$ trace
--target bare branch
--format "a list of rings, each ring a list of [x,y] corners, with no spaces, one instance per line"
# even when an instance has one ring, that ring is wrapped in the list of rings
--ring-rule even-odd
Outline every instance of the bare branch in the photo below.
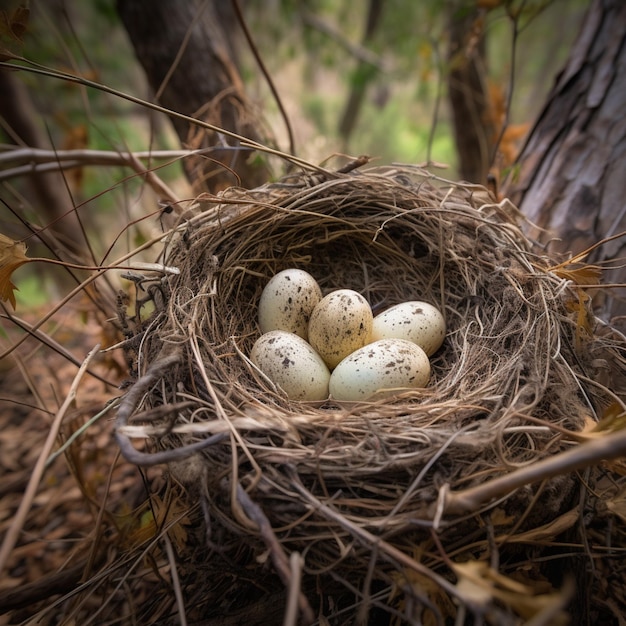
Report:
[[[391,69],[388,64],[376,54],[372,52],[368,49],[348,39],[337,27],[316,15],[308,11],[303,11],[302,15],[304,23],[326,35],[342,47],[358,60],[371,65],[382,72],[389,73]]]
[[[478,510],[482,506],[497,497],[502,496],[520,487],[564,474],[587,468],[603,461],[608,461],[626,455],[626,430],[615,433],[608,433],[602,437],[577,446],[565,452],[555,455],[514,471],[506,475],[468,489],[454,493],[446,492],[443,508],[443,513],[459,514]]]

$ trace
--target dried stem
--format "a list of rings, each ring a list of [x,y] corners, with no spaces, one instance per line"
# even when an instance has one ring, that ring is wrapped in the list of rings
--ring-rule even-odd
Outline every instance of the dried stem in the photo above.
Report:
[[[626,455],[626,430],[614,433],[609,433],[597,439],[579,445],[567,451],[536,462],[505,475],[468,489],[454,493],[449,491],[445,495],[443,513],[456,514],[478,511],[481,507],[493,499],[510,493],[523,486],[597,465],[604,461],[609,461]]]
[[[284,585],[291,590],[298,575],[293,573],[290,561],[275,534],[267,518],[260,507],[253,501],[241,485],[237,484],[236,489],[236,496],[242,508],[252,521],[257,525],[262,538],[270,552],[273,563]],[[297,595],[299,608],[302,614],[303,623],[310,624],[314,621],[314,614],[304,594],[298,590]],[[289,623],[286,618],[285,626]]]

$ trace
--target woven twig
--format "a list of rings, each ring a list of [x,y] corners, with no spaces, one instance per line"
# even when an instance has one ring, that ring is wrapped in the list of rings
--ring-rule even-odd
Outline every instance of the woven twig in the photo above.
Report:
[[[521,218],[509,202],[496,203],[484,189],[445,181],[416,168],[375,168],[363,171],[306,174],[249,191],[233,189],[203,207],[167,246],[164,262],[181,270],[168,278],[163,291],[165,305],[146,323],[135,319],[142,344],[134,356],[138,388],[117,427],[118,438],[149,438],[159,450],[152,458],[160,461],[172,452],[203,449],[200,455],[208,514],[255,551],[265,549],[251,512],[261,510],[283,550],[280,571],[291,551],[303,555],[303,576],[331,572],[351,587],[365,575],[390,582],[407,564],[439,585],[442,575],[406,554],[437,526],[444,549],[479,531],[475,516],[501,507],[513,528],[519,515],[528,528],[555,518],[568,506],[577,483],[572,464],[561,477],[549,472],[541,488],[530,487],[537,475],[476,499],[470,508],[460,496],[445,503],[449,495],[501,477],[571,448],[586,422],[595,421],[606,405],[622,399],[596,379],[595,364],[613,344],[593,337],[591,315],[577,285],[553,270],[554,263],[533,253],[517,222]],[[290,266],[305,269],[317,279],[324,292],[345,287],[360,291],[376,310],[407,300],[425,300],[437,305],[446,317],[447,335],[442,349],[432,357],[433,378],[427,389],[403,393],[389,400],[357,404],[293,402],[267,381],[246,357],[258,335],[256,305],[263,287],[275,273]],[[363,538],[384,537],[388,548],[375,557],[364,549]],[[178,367],[165,367],[161,355],[176,349]],[[172,406],[172,414],[148,412],[154,406]],[[231,486],[226,494],[220,486],[225,477]]]

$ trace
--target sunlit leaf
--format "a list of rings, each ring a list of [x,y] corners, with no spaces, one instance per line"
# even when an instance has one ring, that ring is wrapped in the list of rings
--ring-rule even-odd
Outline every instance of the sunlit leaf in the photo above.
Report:
[[[597,285],[601,277],[601,268],[593,265],[578,265],[567,263],[563,263],[549,269],[561,278],[571,281],[577,285],[583,286],[590,285]]]
[[[626,426],[626,413],[621,404],[617,402],[613,402],[604,410],[600,419],[593,429],[594,432],[616,431],[623,430]]]
[[[16,306],[16,301],[14,293],[17,288],[11,280],[11,276],[14,271],[29,260],[26,254],[26,245],[22,242],[16,241],[4,235],[0,234],[0,300],[9,302],[14,310]]]
[[[467,561],[469,562],[454,564],[453,568],[457,577],[457,587],[463,600],[486,610],[493,601],[497,601],[511,607],[516,613],[525,619],[531,619],[545,611],[553,612],[551,625],[565,624],[566,615],[557,608],[563,604],[562,594],[554,591],[546,584],[538,585],[536,580],[521,581],[502,574],[483,561]]]

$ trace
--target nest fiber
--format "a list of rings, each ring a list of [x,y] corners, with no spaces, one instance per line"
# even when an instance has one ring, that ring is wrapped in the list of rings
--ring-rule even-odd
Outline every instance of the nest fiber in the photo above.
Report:
[[[117,431],[128,455],[139,463],[168,462],[173,477],[201,507],[204,533],[195,548],[194,567],[239,568],[238,581],[275,577],[305,623],[320,615],[331,623],[365,622],[376,610],[398,623],[437,623],[488,601],[469,597],[452,562],[483,562],[491,533],[519,532],[548,524],[571,506],[578,481],[570,474],[495,492],[463,507],[448,507],[448,495],[482,485],[570,448],[573,434],[611,400],[592,370],[595,346],[583,297],[568,276],[532,252],[519,227],[517,211],[506,201],[498,203],[483,188],[446,181],[416,167],[306,173],[252,190],[228,189],[168,236],[162,261],[180,272],[149,286],[156,311],[124,322],[131,328],[128,355],[136,381],[121,405]],[[356,289],[377,311],[406,300],[426,300],[445,314],[447,333],[443,347],[431,358],[432,377],[427,389],[409,391],[378,401],[359,403],[291,402],[247,358],[258,335],[257,306],[262,289],[273,275],[286,268],[303,268],[317,279],[324,293],[340,288]],[[488,598],[500,606],[497,623],[514,623],[515,604],[491,594]],[[185,591],[201,606],[200,583],[190,575]],[[148,450],[130,452],[127,443],[148,439]]]

